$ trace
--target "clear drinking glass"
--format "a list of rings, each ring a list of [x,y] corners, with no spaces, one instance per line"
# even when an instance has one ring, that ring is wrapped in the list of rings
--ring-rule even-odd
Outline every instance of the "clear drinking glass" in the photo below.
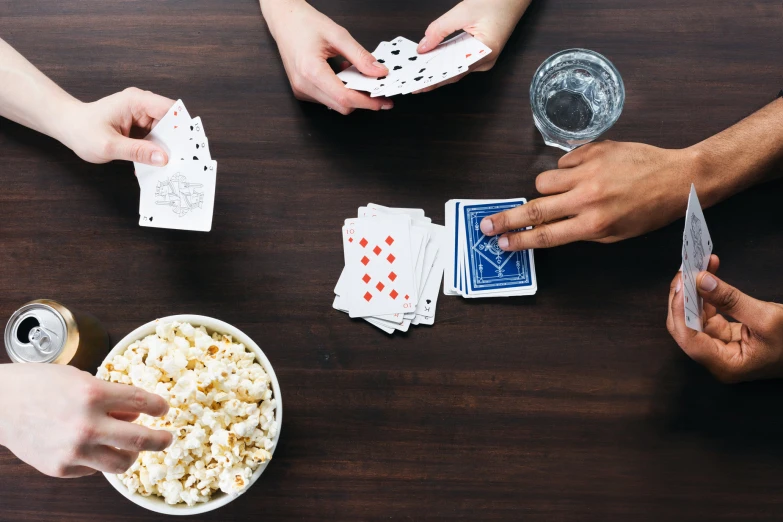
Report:
[[[570,49],[556,53],[543,62],[536,71],[530,87],[530,100],[535,124],[547,144],[568,151],[596,139],[616,122],[622,112],[625,96],[624,84],[619,73],[609,60],[600,54],[586,49]]]

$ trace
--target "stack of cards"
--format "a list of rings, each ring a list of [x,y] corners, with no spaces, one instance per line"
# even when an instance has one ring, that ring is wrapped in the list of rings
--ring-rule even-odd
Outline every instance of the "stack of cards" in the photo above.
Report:
[[[430,52],[423,54],[417,52],[417,43],[399,36],[390,42],[381,42],[372,55],[389,69],[389,75],[379,78],[365,76],[353,65],[337,75],[349,89],[370,92],[372,97],[384,96],[388,97],[400,94],[407,94],[443,82],[468,70],[469,66],[491,53],[491,49],[468,33],[463,33],[458,36],[442,43]]]
[[[404,332],[413,324],[433,325],[441,280],[447,255],[444,248],[447,241],[444,227],[432,223],[421,209],[390,208],[371,203],[358,209],[358,218],[346,220],[342,230],[345,265],[335,289],[334,309],[348,313],[351,318],[361,318],[389,334],[397,330]]]
[[[191,118],[182,101],[178,100],[145,138],[163,147],[168,153],[169,161],[165,167],[155,167],[138,163],[134,163],[137,178],[140,186],[139,225],[149,227],[202,231],[207,232],[211,230],[216,185],[217,162],[212,160],[206,135],[200,117]]]
[[[537,290],[535,267],[532,250],[509,252],[501,250],[498,245],[498,236],[485,236],[480,229],[480,222],[485,217],[525,204],[524,198],[505,200],[451,200],[446,203],[445,212],[446,232],[451,241],[448,253],[448,261],[445,266],[444,291],[445,295],[461,295],[468,298],[534,295]]]
[[[700,203],[697,196],[694,185],[692,183],[687,207],[682,249],[682,276],[684,289],[685,319],[687,327],[702,332],[702,323],[703,301],[696,289],[696,277],[698,273],[707,269],[713,246]]]

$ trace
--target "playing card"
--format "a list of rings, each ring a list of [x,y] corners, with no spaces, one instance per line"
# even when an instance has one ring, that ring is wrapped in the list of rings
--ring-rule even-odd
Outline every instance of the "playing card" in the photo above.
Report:
[[[212,159],[210,154],[208,140],[205,134],[203,125],[200,116],[192,119],[186,130],[182,143],[182,147],[183,151],[181,155],[181,160],[194,160],[209,161]]]
[[[686,325],[690,328],[698,331],[702,331],[703,300],[699,295],[696,289],[696,277],[698,273],[707,269],[713,248],[712,242],[695,188],[692,183],[690,190],[686,215],[682,252],[682,271],[683,285],[687,288],[684,294],[685,304],[685,315]]]
[[[363,317],[414,311],[417,301],[416,289],[414,283],[411,244],[410,217],[403,215],[350,219],[343,228],[345,265],[350,275],[347,285],[348,289],[344,295],[351,317]]]
[[[499,291],[505,292],[535,289],[535,274],[533,270],[533,253],[528,250],[513,252],[505,252],[498,247],[498,236],[484,236],[479,227],[482,218],[525,204],[526,200],[520,199],[516,201],[473,205],[465,205],[463,209],[463,220],[465,233],[466,267],[468,273],[466,294],[476,294],[484,292]]]
[[[420,293],[419,302],[416,309],[416,317],[413,322],[414,325],[423,324],[432,325],[434,322],[435,314],[441,281],[447,257],[446,255],[440,255],[442,251],[445,251],[448,240],[445,227],[440,225],[432,224],[430,227],[430,232],[433,239],[431,242],[434,253],[433,260],[433,265],[427,274],[425,282]]]
[[[358,208],[357,218],[346,219],[343,229],[343,245],[346,264],[334,289],[336,295],[332,307],[355,317],[360,317],[385,332],[408,331],[411,325],[420,324],[432,325],[444,263],[438,259],[446,229],[439,225],[433,225],[422,209],[388,207],[372,203]],[[387,246],[379,243],[381,238],[387,241],[395,240],[387,245],[391,248],[399,242],[401,249],[405,240],[404,232],[398,231],[393,237],[390,233],[389,222],[408,231],[407,252],[396,253],[388,249],[400,267],[410,266],[409,284],[405,285],[406,275],[395,271],[394,276],[387,273],[384,263],[378,263],[387,253]],[[394,299],[402,302],[404,306],[396,305],[397,312],[386,313],[394,307],[378,304],[377,310],[368,307],[377,299],[382,300],[384,292],[390,292],[390,283],[396,285],[393,289],[397,294]],[[349,263],[351,258],[358,258],[360,254],[367,257],[359,265]],[[386,275],[386,280],[378,277],[378,272],[372,273],[373,265],[381,267],[380,276]],[[368,292],[373,295],[363,295],[357,300],[362,292]],[[404,257],[409,257],[409,261],[403,262]],[[362,245],[362,238],[367,242]],[[409,289],[403,293],[401,289]]]
[[[211,229],[216,185],[217,161],[191,161],[175,163],[159,172],[147,175],[141,179],[140,216],[139,225],[147,227],[166,228],[209,232]]]
[[[352,65],[336,75],[348,88],[359,91],[369,92],[379,86],[385,87],[385,81],[386,77],[378,78],[364,75],[357,69],[355,65]],[[387,49],[392,45],[388,42],[381,42],[378,46],[372,53],[376,60],[382,63],[386,63]]]
[[[492,52],[490,48],[468,33],[463,33],[449,40],[441,43],[438,47],[422,56],[426,60],[426,66],[416,77],[412,78],[407,87],[401,94],[407,94],[443,82],[467,71],[472,64],[488,55]]]
[[[480,229],[480,223],[483,218],[526,203],[524,197],[510,200],[451,200],[446,203],[445,210],[446,222],[445,235],[449,243],[443,248],[445,257],[443,290],[445,295],[461,295],[468,298],[531,295],[537,292],[537,285],[533,251],[505,252],[498,247],[498,236],[485,236]]]
[[[397,37],[391,41],[389,47],[385,49],[382,63],[389,69],[389,73],[382,84],[371,91],[371,97],[386,96],[392,96],[398,93],[398,90],[404,88],[408,78],[419,65],[421,56],[416,50],[418,44],[412,41],[402,37]]]
[[[191,122],[191,118],[182,100],[177,100],[163,117],[152,129],[146,138],[163,147],[166,148],[168,143],[176,141],[178,137],[184,133],[187,125]]]

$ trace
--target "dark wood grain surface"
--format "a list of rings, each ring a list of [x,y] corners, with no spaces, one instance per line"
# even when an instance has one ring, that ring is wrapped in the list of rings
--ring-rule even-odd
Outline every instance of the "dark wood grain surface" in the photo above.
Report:
[[[625,79],[627,98],[623,115],[606,138],[682,148],[715,133],[770,101],[783,85],[783,7],[779,0],[594,0],[535,0],[494,69],[427,95],[399,97],[393,111],[343,116],[293,99],[274,43],[253,0],[0,0],[0,35],[73,95],[90,101],[133,85],[186,101],[191,114],[203,117],[214,158],[220,163],[213,229],[209,235],[138,227],[138,188],[130,164],[88,165],[53,140],[0,119],[0,319],[33,298],[52,298],[98,316],[115,342],[137,326],[163,314],[192,313],[214,316],[235,325],[259,342],[280,377],[286,411],[279,448],[261,480],[237,502],[193,520],[780,520],[783,514],[783,383],[771,382],[728,387],[718,383],[684,356],[664,329],[668,284],[679,266],[682,221],[640,238],[613,245],[578,244],[536,253],[540,292],[533,298],[466,300],[441,296],[435,325],[392,337],[332,309],[333,288],[342,267],[340,223],[367,202],[421,208],[442,224],[444,201],[457,197],[535,197],[535,175],[555,166],[559,152],[544,146],[532,123],[527,92],[534,69],[550,54],[569,47],[588,47],[609,56]],[[781,182],[748,191],[706,212],[724,278],[760,299],[783,300]],[[72,481],[45,477],[0,448],[0,520],[160,520],[122,497],[100,475]],[[451,0],[382,2],[323,0],[314,3],[368,47],[401,34],[417,42],[428,24],[455,3]]]

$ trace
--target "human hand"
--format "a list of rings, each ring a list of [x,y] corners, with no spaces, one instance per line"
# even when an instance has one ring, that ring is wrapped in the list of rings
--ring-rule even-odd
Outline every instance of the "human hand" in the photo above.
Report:
[[[114,160],[124,160],[159,166],[166,165],[169,159],[164,149],[150,141],[139,139],[148,133],[156,122],[164,116],[175,101],[150,92],[134,88],[129,88],[91,103],[84,103],[74,100],[63,109],[54,136],[71,149],[81,158],[91,163],[104,163]]]
[[[484,218],[479,226],[485,235],[502,235],[498,242],[499,248],[509,251],[537,248],[547,248],[581,240],[609,243],[640,235],[666,225],[684,214],[691,182],[695,182],[703,201],[710,201],[709,180],[701,179],[700,152],[694,148],[678,150],[663,149],[643,144],[605,141],[585,145],[561,157],[557,169],[541,173],[536,180],[536,188],[544,196],[519,207]],[[535,228],[518,232],[508,232],[530,226]]]
[[[421,40],[417,49],[418,53],[425,53],[434,49],[449,35],[461,29],[470,34],[489,47],[493,52],[470,66],[469,70],[446,81],[416,92],[426,92],[445,85],[456,82],[472,71],[489,71],[494,65],[519,20],[530,3],[530,0],[464,0],[442,16],[430,24],[425,33],[425,37]]]
[[[105,382],[73,367],[54,364],[29,364],[0,364],[0,395],[6,399],[0,413],[0,442],[19,458],[47,475],[58,477],[80,477],[99,471],[111,473],[122,473],[132,465],[140,451],[161,451],[171,444],[172,436],[169,432],[149,429],[131,422],[141,413],[156,416],[164,416],[170,407],[163,398],[132,386]]]
[[[329,65],[326,59],[341,55],[367,76],[382,77],[388,74],[388,69],[375,60],[374,56],[364,48],[343,28],[302,0],[261,0],[262,12],[277,43],[285,70],[296,98],[303,101],[320,103],[344,115],[351,113],[354,109],[385,110],[393,108],[393,104],[389,99],[382,97],[373,98],[366,94],[346,88]]]
[[[718,256],[712,254],[707,272],[700,272],[696,280],[698,293],[704,300],[703,333],[687,328],[684,317],[684,294],[681,273],[676,275],[670,287],[667,326],[669,332],[685,353],[695,361],[703,365],[720,380],[727,383],[783,376],[783,305],[756,300],[714,276],[719,264]],[[718,312],[724,313],[741,322],[730,322]]]

